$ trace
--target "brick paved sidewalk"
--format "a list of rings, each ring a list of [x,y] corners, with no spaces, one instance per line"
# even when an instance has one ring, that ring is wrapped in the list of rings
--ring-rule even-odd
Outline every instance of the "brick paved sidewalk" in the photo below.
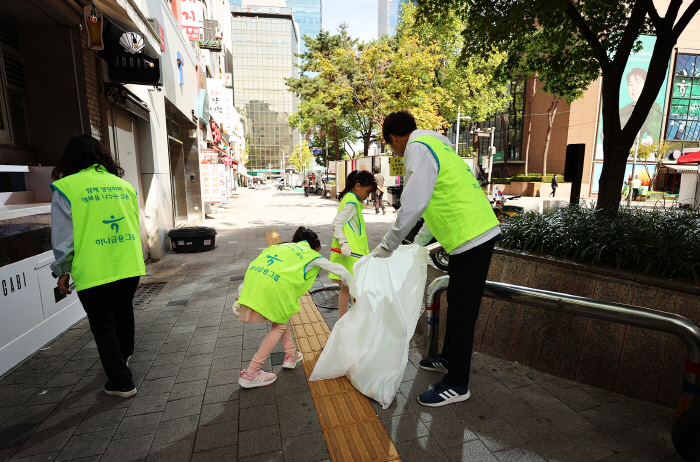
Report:
[[[102,393],[105,378],[86,320],[79,323],[13,371],[0,378],[0,461],[159,461],[322,461],[330,458],[302,368],[280,371],[283,352],[280,345],[264,368],[280,374],[276,383],[263,389],[240,390],[237,381],[240,369],[249,362],[268,329],[263,326],[239,325],[230,308],[247,265],[266,245],[264,227],[275,226],[284,240],[288,238],[301,223],[318,231],[323,243],[330,244],[330,224],[338,203],[297,193],[277,193],[270,190],[243,190],[241,196],[206,224],[217,228],[216,250],[197,254],[169,254],[149,267],[142,283],[165,282],[158,294],[147,303],[136,306],[136,351],[130,362],[139,393],[128,401]],[[395,401],[388,410],[372,404],[404,461],[448,460],[453,461],[680,461],[669,441],[673,410],[578,384],[481,354],[475,354],[469,401],[437,409],[421,407],[414,398],[442,376],[418,369],[420,338],[413,338],[406,374]],[[371,249],[392,223],[394,214],[376,217],[368,207],[366,217]],[[331,328],[336,321],[337,311],[320,310]],[[331,285],[325,274],[317,279],[315,288]],[[328,256],[329,244],[321,251]]]

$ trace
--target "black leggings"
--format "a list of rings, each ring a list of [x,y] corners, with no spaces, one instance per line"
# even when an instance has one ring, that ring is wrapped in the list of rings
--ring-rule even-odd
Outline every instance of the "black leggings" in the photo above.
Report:
[[[79,291],[78,296],[87,314],[91,330],[95,340],[102,365],[109,380],[116,387],[133,387],[132,373],[126,364],[126,359],[134,353],[134,328],[133,299],[140,277],[137,276],[123,279]]]
[[[445,340],[442,352],[442,356],[448,361],[448,372],[443,379],[444,384],[456,387],[463,387],[468,386],[475,329],[475,324],[478,317],[481,302],[496,238],[459,254],[450,255],[449,261],[448,272],[450,279],[447,291],[447,299],[448,305]]]

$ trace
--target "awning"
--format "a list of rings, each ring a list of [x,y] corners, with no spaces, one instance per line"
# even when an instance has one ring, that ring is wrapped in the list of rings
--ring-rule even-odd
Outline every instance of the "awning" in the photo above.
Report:
[[[112,83],[105,83],[105,94],[109,95],[109,99],[112,103],[117,105],[146,121],[150,121],[150,110],[144,102],[125,87],[124,86]]]
[[[209,103],[208,92],[204,89],[200,89],[198,104],[199,120],[202,125],[209,126],[210,120]]]
[[[160,37],[158,33],[149,23],[146,17],[133,0],[94,0],[95,5],[105,14],[116,19],[134,26],[143,33],[146,39],[159,55],[161,50],[160,43]]]
[[[677,171],[679,173],[698,174],[698,166],[690,164],[690,165],[667,164],[665,164],[661,166],[663,167]]]
[[[677,163],[680,164],[695,163],[700,162],[700,151],[696,151],[696,152],[687,153],[679,158],[678,157]]]

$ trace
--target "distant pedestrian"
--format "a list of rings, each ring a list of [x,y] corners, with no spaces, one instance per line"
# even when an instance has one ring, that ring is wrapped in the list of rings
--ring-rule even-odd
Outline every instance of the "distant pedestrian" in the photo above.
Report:
[[[558,188],[558,184],[557,175],[555,174],[552,179],[551,184],[552,191],[550,195],[551,197],[555,197],[556,195],[556,189]]]
[[[375,210],[375,214],[379,214],[379,209],[381,206],[382,214],[386,214],[385,207],[383,201],[384,188],[385,180],[383,176],[380,172],[380,168],[376,165],[373,169],[374,176],[377,187],[376,191],[374,194]]]
[[[70,294],[70,280],[72,276],[78,296],[87,315],[102,365],[109,380],[104,387],[105,393],[127,398],[137,394],[128,362],[134,350],[134,318],[132,301],[141,276],[146,274],[139,230],[139,214],[136,190],[122,178],[124,171],[99,141],[88,135],[75,135],[68,141],[61,159],[53,170],[52,177],[56,180],[51,186],[53,191],[51,215],[51,238],[55,261],[51,266],[52,271],[59,276],[57,281],[58,289],[65,294]]]
[[[310,179],[308,177],[304,179],[303,184],[304,191],[305,197],[308,197],[309,187],[310,183]]]
[[[321,269],[336,272],[345,284],[349,284],[350,274],[342,265],[330,262],[318,253],[321,246],[316,232],[300,226],[293,236],[292,243],[284,243],[268,247],[251,263],[246,272],[240,298],[234,306],[238,311],[238,322],[271,324],[271,328],[253,357],[247,369],[242,371],[238,383],[242,388],[251,388],[269,385],[278,377],[273,373],[262,371],[261,368],[277,344],[281,339],[286,355],[281,368],[294,369],[303,358],[302,353],[298,352],[294,344],[289,323],[290,317],[300,311],[299,298],[310,289]]]
[[[634,179],[632,182],[633,196],[633,200],[637,200],[641,186],[641,180],[640,180],[638,175],[635,175]]]

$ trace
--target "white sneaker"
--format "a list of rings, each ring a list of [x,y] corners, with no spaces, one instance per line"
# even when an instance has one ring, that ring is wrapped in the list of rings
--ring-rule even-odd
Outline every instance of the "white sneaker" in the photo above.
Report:
[[[238,381],[239,385],[244,388],[252,388],[270,385],[275,381],[277,377],[274,373],[269,373],[261,370],[254,377],[250,377],[247,372],[247,370],[241,372],[241,376]]]
[[[290,355],[285,356],[285,359],[282,365],[283,368],[288,369],[294,369],[298,363],[300,363],[303,359],[303,355],[302,353],[297,351],[296,356],[293,358],[289,356]]]

